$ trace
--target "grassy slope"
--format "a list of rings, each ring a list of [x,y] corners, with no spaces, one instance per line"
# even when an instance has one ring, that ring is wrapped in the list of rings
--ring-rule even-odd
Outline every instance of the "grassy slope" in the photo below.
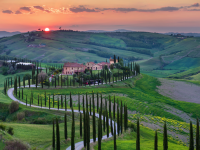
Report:
[[[117,139],[116,142],[117,144],[117,149],[119,150],[123,150],[128,149],[135,150],[136,148],[136,134],[137,133],[128,131],[129,132],[124,133],[118,137],[117,135]],[[152,130],[148,128],[141,126],[140,127],[140,140],[141,150],[153,150],[154,148],[154,139],[155,131]],[[181,144],[174,140],[170,137],[168,140],[168,149],[171,150],[186,150],[189,148]],[[101,147],[103,149],[114,149],[114,145],[113,138],[112,139],[104,141],[103,139]],[[162,134],[158,132],[158,149],[162,149],[163,147],[163,138]],[[98,145],[96,144],[97,145],[93,148],[96,150],[98,149]]]

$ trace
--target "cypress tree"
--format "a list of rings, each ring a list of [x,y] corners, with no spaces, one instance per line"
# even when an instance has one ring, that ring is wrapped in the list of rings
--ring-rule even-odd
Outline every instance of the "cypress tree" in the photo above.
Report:
[[[88,111],[88,103],[87,92],[86,95],[86,111]]]
[[[72,100],[71,91],[70,94],[70,109],[72,106]]]
[[[20,88],[19,90],[19,100],[20,98]]]
[[[115,104],[116,106],[115,101],[115,96],[114,94],[114,99],[113,112],[113,119],[115,119],[115,108],[116,110]]]
[[[112,119],[112,114],[110,120],[111,133],[113,136],[113,132]]]
[[[102,131],[101,126],[102,128],[101,119],[101,115],[98,120],[98,150],[101,150],[101,141],[102,137],[101,133]],[[101,111],[100,112],[101,114]]]
[[[98,114],[99,106],[99,96],[97,91],[97,112]],[[94,94],[93,97],[94,99]]]
[[[189,150],[194,150],[194,145],[193,132],[192,122],[190,120],[190,137]]]
[[[91,97],[90,99],[90,116],[91,114]]]
[[[54,92],[53,94],[53,109],[54,107]]]
[[[74,115],[74,111],[72,106],[72,122],[71,135],[71,150],[75,150],[75,143],[74,139],[75,135],[75,128]]]
[[[163,140],[163,150],[167,150],[168,148],[168,144],[167,133],[167,129],[166,122],[165,120],[164,127]]]
[[[116,63],[116,56],[114,54],[114,63]]]
[[[199,150],[200,148],[200,146],[199,143],[200,145],[199,140],[199,119],[197,118],[196,132],[196,150]]]
[[[66,95],[65,96],[65,111],[67,111],[67,106]]]
[[[105,133],[105,113],[106,113],[104,109],[103,114],[103,130]]]
[[[26,107],[27,105],[27,94],[26,96]]]
[[[80,94],[78,92],[78,101],[79,113],[80,111]]]
[[[38,95],[38,107],[39,105],[39,93]]]
[[[52,140],[52,144],[53,150],[55,150],[55,136],[54,123],[54,119],[53,122],[53,131]]]
[[[87,150],[90,150],[90,121],[89,112],[87,110],[87,123],[86,121],[87,125],[86,128],[87,126]]]
[[[136,150],[140,150],[140,130],[139,121],[139,117],[137,120],[137,132],[136,145]]]
[[[111,98],[109,94],[109,116],[111,119]]]
[[[23,87],[22,89],[22,101],[23,99]]]
[[[20,75],[18,78],[19,86],[20,89]]]
[[[64,123],[64,136],[67,141],[67,114],[65,112]]]
[[[158,150],[158,142],[157,131],[156,129],[155,134],[154,146],[154,150]]]
[[[85,104],[84,98],[84,94],[83,97],[83,101],[82,99],[83,103],[83,109]]]
[[[116,139],[116,126],[114,121],[114,150],[117,150]]]
[[[120,123],[121,133],[122,135],[123,127],[123,114],[122,116],[123,112],[122,101],[121,102],[120,115]]]
[[[63,110],[63,96],[61,94],[61,107]]]
[[[82,138],[82,113],[80,113],[80,138]]]
[[[42,97],[40,97],[41,101],[41,109],[42,107]]]
[[[101,95],[101,110],[100,111],[102,112],[103,103],[102,102],[102,92]]]
[[[83,117],[84,123],[84,141],[83,139],[84,143],[84,147],[86,148],[86,140],[87,142],[86,136],[87,132],[86,134],[87,127],[86,129],[86,119],[85,108],[83,108],[83,115],[84,119]]]
[[[46,106],[46,90],[45,92],[45,108]]]
[[[119,123],[120,125],[119,120],[119,107],[117,107],[117,132],[119,137],[120,128]]]
[[[93,141],[96,142],[96,126],[95,115],[95,111],[94,102],[94,98],[93,100]]]
[[[109,136],[109,125],[108,112],[106,108],[106,122],[107,134],[107,139]]]
[[[58,111],[59,109],[59,97],[57,101],[58,101]]]
[[[49,110],[50,108],[50,93],[49,95]]]
[[[62,74],[61,76],[61,89],[62,87]]]
[[[56,150],[60,150],[60,135],[59,126],[58,119],[56,117]]]

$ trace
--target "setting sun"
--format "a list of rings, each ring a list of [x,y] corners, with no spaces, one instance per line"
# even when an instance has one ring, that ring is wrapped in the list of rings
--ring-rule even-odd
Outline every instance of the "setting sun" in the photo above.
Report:
[[[50,31],[49,28],[45,28],[45,31]]]

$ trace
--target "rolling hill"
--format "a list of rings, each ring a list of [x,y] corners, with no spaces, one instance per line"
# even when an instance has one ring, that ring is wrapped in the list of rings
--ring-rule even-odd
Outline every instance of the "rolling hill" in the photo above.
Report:
[[[0,38],[0,54],[16,57],[26,58],[34,60],[38,60],[42,62],[55,63],[57,62],[62,63],[69,61],[70,62],[77,62],[82,63],[90,61],[97,62],[104,61],[115,55],[123,58],[125,62],[132,61],[138,61],[143,71],[147,73],[150,71],[151,73],[155,70],[171,70],[165,76],[178,72],[181,70],[185,70],[199,66],[200,60],[200,37],[178,37],[156,33],[142,32],[111,32],[101,33],[66,31],[61,31],[41,32],[35,31],[37,32],[25,33],[16,35],[9,37]],[[45,44],[45,47],[38,47],[41,43]]]

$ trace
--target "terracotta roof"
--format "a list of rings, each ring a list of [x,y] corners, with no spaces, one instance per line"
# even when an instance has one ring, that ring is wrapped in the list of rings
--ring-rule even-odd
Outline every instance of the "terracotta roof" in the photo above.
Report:
[[[110,65],[110,63],[106,62],[100,62],[102,63],[98,63],[98,65]]]
[[[63,67],[85,67],[85,65],[77,63],[74,63],[68,62],[66,63],[65,63]]]

